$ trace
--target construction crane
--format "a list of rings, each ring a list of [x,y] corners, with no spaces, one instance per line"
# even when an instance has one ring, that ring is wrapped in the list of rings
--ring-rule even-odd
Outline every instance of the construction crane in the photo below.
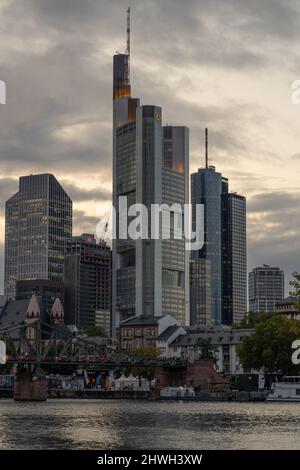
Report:
[[[99,236],[99,242],[106,242],[107,237],[108,233],[109,224],[111,216],[112,206],[111,208],[111,203],[109,203],[109,206],[107,210],[104,215],[103,219],[104,225],[102,230]]]

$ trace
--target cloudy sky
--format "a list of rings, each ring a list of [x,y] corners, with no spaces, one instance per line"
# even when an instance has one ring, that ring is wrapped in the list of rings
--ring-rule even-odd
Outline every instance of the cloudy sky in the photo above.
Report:
[[[288,273],[300,269],[300,203],[300,106],[291,104],[292,82],[300,77],[300,4],[298,0],[155,0],[132,0],[132,54],[131,81],[134,96],[141,97],[144,104],[162,105],[164,123],[183,124],[190,128],[190,170],[194,171],[203,164],[203,137],[205,125],[209,127],[211,164],[230,179],[231,189],[246,195],[248,203],[248,268],[264,263],[279,265]],[[3,281],[4,203],[17,189],[19,176],[39,172],[53,172],[74,201],[74,232],[94,231],[99,218],[107,211],[111,193],[112,131],[112,54],[125,49],[127,0],[0,0],[0,78],[7,84],[7,104],[0,107],[0,293]]]

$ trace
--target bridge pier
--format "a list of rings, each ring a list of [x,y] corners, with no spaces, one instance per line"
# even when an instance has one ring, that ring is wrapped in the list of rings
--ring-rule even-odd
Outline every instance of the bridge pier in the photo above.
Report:
[[[15,377],[15,381],[13,398],[17,401],[47,401],[47,382],[46,377],[42,369],[38,368],[35,373],[34,373],[29,370],[25,369],[21,369],[17,370]]]

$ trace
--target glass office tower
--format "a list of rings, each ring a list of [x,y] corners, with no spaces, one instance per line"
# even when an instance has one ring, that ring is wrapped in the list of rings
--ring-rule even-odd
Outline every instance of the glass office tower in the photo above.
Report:
[[[112,275],[112,328],[114,334],[121,321],[135,315],[153,317],[171,313],[184,324],[189,324],[189,275],[188,256],[184,241],[174,239],[171,231],[171,240],[155,239],[151,238],[151,210],[153,204],[183,204],[189,201],[188,150],[188,130],[184,127],[162,127],[162,111],[160,107],[149,105],[140,106],[139,99],[132,98],[129,77],[129,54],[114,55],[113,100],[113,202],[117,218],[114,225],[116,238],[113,242]],[[126,197],[128,209],[133,204],[143,204],[148,210],[148,239],[132,240],[126,236],[121,238],[119,231],[119,217],[121,213],[119,206],[121,197]],[[168,211],[172,222],[174,218],[173,209]],[[126,215],[127,228],[132,218]]]
[[[222,318],[222,222],[221,211],[222,191],[222,177],[221,173],[216,172],[215,167],[209,166],[210,167],[198,169],[198,172],[191,175],[191,185],[193,212],[194,217],[194,208],[196,204],[204,204],[204,244],[203,248],[192,253],[193,257],[202,259],[206,259],[210,261],[211,271],[211,286],[212,300],[211,304],[213,321],[217,325],[221,324]],[[226,181],[224,178],[223,182],[226,186]]]
[[[72,235],[72,202],[62,187],[52,174],[42,174],[19,177],[19,191],[6,202],[5,225],[5,294],[10,298],[15,299],[17,280],[34,280],[39,279],[46,280],[63,281],[63,272],[65,240]]]
[[[192,175],[192,192],[193,218],[195,204],[204,204],[204,245],[202,249],[192,253],[193,257],[209,261],[211,272],[212,320],[216,325],[225,324],[229,325],[241,322],[247,311],[247,260],[246,237],[246,198],[228,191],[228,180],[215,170],[214,166],[209,166],[200,169]]]
[[[246,200],[243,196],[233,193],[224,193],[222,197],[223,221],[222,237],[223,255],[223,259],[222,266],[223,270],[222,277],[222,295],[223,301],[222,324],[237,324],[244,318],[247,311],[247,259],[246,236]]]

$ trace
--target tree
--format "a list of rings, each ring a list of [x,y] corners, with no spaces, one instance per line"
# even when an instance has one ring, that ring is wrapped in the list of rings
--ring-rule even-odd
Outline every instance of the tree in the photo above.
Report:
[[[234,325],[234,328],[238,329],[253,328],[259,323],[264,321],[270,318],[273,313],[261,312],[251,311],[247,313],[247,314],[238,325]]]
[[[126,373],[131,373],[136,376],[141,376],[146,377],[150,379],[154,377],[154,370],[151,366],[151,362],[156,360],[159,357],[160,353],[159,349],[152,347],[143,347],[137,348],[129,352],[132,357],[133,361],[141,366],[135,365],[134,367],[130,367],[126,368]]]
[[[108,336],[106,332],[102,327],[98,326],[92,326],[83,331],[83,333],[90,337],[95,336],[107,337]]]
[[[218,348],[213,345],[212,346],[211,339],[209,338],[199,338],[195,346],[198,350],[200,348],[199,359],[206,360],[212,360],[215,364],[217,360],[217,358]]]
[[[274,314],[257,323],[255,327],[255,331],[249,336],[245,337],[242,344],[237,348],[237,352],[240,358],[242,364],[245,369],[254,369],[258,370],[262,369],[267,373],[298,374],[300,371],[300,367],[293,364],[291,359],[293,351],[291,347],[294,340],[300,339],[300,322],[297,320],[292,320],[282,315]]]
[[[290,295],[294,296],[298,298],[298,300],[296,303],[296,307],[299,312],[300,310],[300,273],[295,272],[292,274],[293,278],[289,283],[290,285],[293,289],[294,290],[290,292]]]

